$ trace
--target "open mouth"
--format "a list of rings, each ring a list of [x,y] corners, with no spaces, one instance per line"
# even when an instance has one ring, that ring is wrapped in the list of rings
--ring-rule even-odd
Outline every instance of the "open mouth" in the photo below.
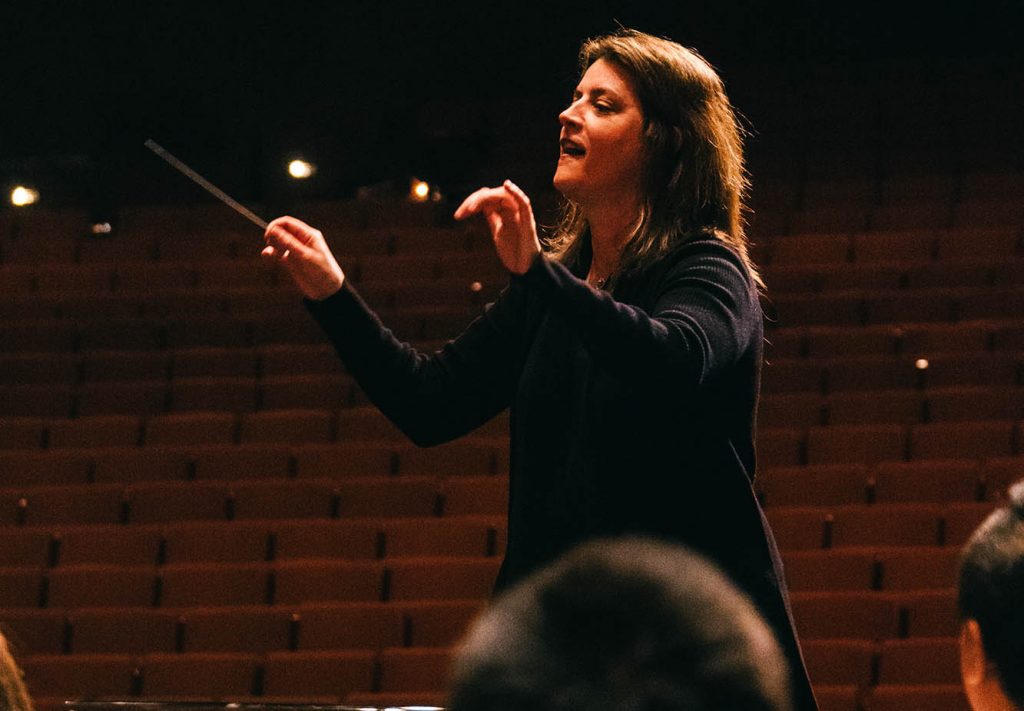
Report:
[[[582,157],[586,152],[585,148],[580,144],[569,139],[564,139],[560,141],[560,149],[562,154],[574,157]]]

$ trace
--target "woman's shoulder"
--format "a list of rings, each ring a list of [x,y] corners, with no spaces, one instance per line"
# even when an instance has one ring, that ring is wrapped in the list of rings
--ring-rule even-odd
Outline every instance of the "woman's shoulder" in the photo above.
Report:
[[[727,275],[738,276],[749,287],[754,287],[753,279],[745,261],[732,245],[728,243],[724,237],[709,230],[694,233],[681,238],[673,249],[665,257],[662,261],[660,272],[663,277],[672,277],[691,270],[713,270],[723,272],[723,278]]]

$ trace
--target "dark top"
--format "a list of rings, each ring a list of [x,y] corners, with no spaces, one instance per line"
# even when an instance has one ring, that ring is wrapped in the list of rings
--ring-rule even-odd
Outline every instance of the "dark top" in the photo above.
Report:
[[[777,634],[793,668],[795,709],[814,709],[783,586],[780,560],[753,491],[755,418],[762,357],[762,315],[756,291],[740,258],[722,242],[710,235],[693,238],[639,277],[619,281],[612,294],[592,288],[581,277],[589,265],[579,264],[576,273],[560,263],[539,255],[525,275],[512,277],[510,285],[462,334],[435,354],[423,354],[394,338],[346,280],[341,290],[323,301],[306,303],[350,371],[374,403],[419,446],[454,440],[511,406],[510,492],[507,552],[496,586],[500,589],[516,582],[586,539],[630,533],[651,535],[686,544],[713,559],[751,596]]]

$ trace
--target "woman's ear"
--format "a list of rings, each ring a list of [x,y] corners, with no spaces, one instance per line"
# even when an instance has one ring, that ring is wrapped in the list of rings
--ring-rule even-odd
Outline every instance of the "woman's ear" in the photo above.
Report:
[[[987,663],[983,648],[981,630],[976,620],[968,619],[961,626],[959,638],[961,674],[965,687],[969,688],[981,685],[985,679]]]

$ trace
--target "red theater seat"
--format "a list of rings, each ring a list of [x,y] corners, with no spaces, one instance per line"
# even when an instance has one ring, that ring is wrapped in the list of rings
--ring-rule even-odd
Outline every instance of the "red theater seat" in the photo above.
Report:
[[[339,498],[338,515],[343,518],[356,517],[402,517],[411,516],[426,517],[439,515],[438,485],[435,477],[415,477],[377,478],[346,478],[335,483]]]
[[[154,603],[155,570],[153,566],[81,565],[54,568],[48,572],[48,608],[63,608],[115,607],[119,608],[136,607],[148,607]]]
[[[852,639],[875,640],[895,637],[899,631],[897,608],[893,600],[876,592],[802,592],[792,594],[791,601],[796,625],[801,639]]]
[[[875,499],[879,502],[905,503],[922,502],[946,503],[959,501],[968,502],[975,499],[979,492],[981,469],[976,462],[960,460],[925,460],[912,462],[881,462],[873,471]]]
[[[332,603],[328,604],[306,604],[296,608],[299,630],[297,644],[300,651],[353,649],[357,650],[378,650],[382,648],[403,645],[404,633],[403,617],[400,610],[391,605],[383,603]]]
[[[125,491],[128,507],[128,520],[132,523],[168,523],[195,520],[226,520],[229,485],[219,482],[150,482],[130,485]]]
[[[960,684],[930,685],[887,685],[875,686],[862,702],[864,711],[905,711],[909,709],[927,709],[931,711],[970,711],[970,707]]]
[[[824,506],[867,503],[868,468],[863,465],[820,465],[816,466],[771,468],[759,474],[756,483],[763,495],[765,504],[770,508],[797,506]]]
[[[395,648],[385,650],[380,654],[381,688],[382,692],[399,692],[432,691],[446,686],[452,654],[448,648]]]
[[[910,685],[927,684],[940,684],[954,685],[960,682],[959,649],[956,638],[928,638],[924,639],[886,640],[882,643],[878,679],[879,684],[906,684]]]
[[[388,591],[388,600],[484,600],[491,594],[501,561],[496,558],[418,558],[403,560],[388,560],[386,564],[390,583]]]
[[[269,697],[286,697],[295,701],[326,700],[339,701],[354,693],[371,691],[374,683],[376,652],[370,651],[320,651],[272,652],[266,658],[263,694]]]
[[[382,525],[388,557],[416,557],[420,556],[449,557],[486,557],[498,555],[498,527],[493,521],[446,517],[442,518],[383,520]]]
[[[270,598],[270,569],[266,563],[182,563],[166,565],[160,569],[161,593],[159,600],[160,606],[168,608],[183,607],[258,605],[266,604]]]
[[[333,559],[371,560],[381,557],[383,536],[380,523],[372,519],[333,520],[312,519],[299,521],[280,521],[273,524],[276,560],[304,559]]]
[[[340,500],[337,485],[329,480],[300,480],[275,479],[262,481],[237,481],[232,484],[233,515],[237,520],[270,519],[319,518],[331,518]]]
[[[133,692],[133,675],[136,665],[129,656],[120,654],[84,654],[71,656],[59,655],[39,655],[27,656],[20,660],[30,694],[34,696],[53,695],[68,699],[86,697],[107,697],[128,698]]]
[[[250,413],[244,416],[241,423],[240,442],[281,443],[312,443],[332,441],[334,429],[332,412],[323,410],[282,410]]]
[[[895,600],[905,621],[905,634],[910,638],[933,637],[942,637],[953,638],[959,634],[961,622],[958,614],[955,589],[951,588],[946,590],[916,591],[900,593]]]
[[[168,653],[176,651],[179,613],[175,611],[137,608],[125,609],[115,608],[80,608],[66,613],[71,627],[71,650],[74,655],[102,653],[130,654],[134,655],[161,652]]]
[[[121,522],[123,514],[123,487],[119,484],[85,484],[81,485],[38,487],[22,489],[19,494],[21,500],[18,505],[23,506],[22,514],[26,525],[82,524],[115,524]],[[5,493],[11,490],[0,490]]]
[[[90,452],[68,451],[0,451],[0,469],[5,487],[86,484],[89,478],[91,465]]]
[[[813,685],[849,685],[859,687],[866,687],[871,681],[873,661],[877,653],[877,647],[874,642],[863,640],[808,640],[801,645],[810,679]]]
[[[197,413],[177,413],[149,418],[145,425],[145,445],[188,445],[211,444],[229,444],[236,440],[237,418],[234,413],[195,412]]]
[[[337,602],[376,602],[382,600],[383,565],[378,561],[302,560],[285,560],[275,564],[276,595],[275,603],[286,605],[298,605],[308,603]]]
[[[302,478],[333,478],[386,476],[397,472],[397,457],[394,446],[388,443],[338,442],[327,444],[306,444],[295,447],[293,451],[296,467],[296,476]]]
[[[181,617],[184,624],[183,651],[187,653],[202,652],[243,652],[263,654],[272,651],[289,649],[291,613],[287,610],[276,607],[244,605],[235,607],[194,609],[185,611]]]
[[[941,515],[939,506],[926,504],[879,504],[874,506],[852,506],[836,507],[830,510],[831,520],[831,544],[836,547],[903,546],[927,546],[938,545]]]
[[[269,552],[269,526],[266,522],[216,521],[199,521],[195,522],[180,522],[165,526],[163,530],[165,562],[169,564],[206,562],[215,563],[250,563],[268,560]]]
[[[123,447],[137,446],[140,442],[141,430],[140,417],[125,415],[123,416],[106,416],[84,417],[76,419],[52,421],[49,426],[49,446],[53,448],[85,448],[118,446]]]
[[[157,565],[162,536],[159,528],[150,526],[94,525],[93,526],[57,527],[54,537],[59,546],[59,556],[58,561],[60,565],[102,564],[115,565]]]
[[[181,700],[214,700],[227,701],[237,696],[252,694],[259,658],[255,655],[240,653],[222,653],[211,652],[183,654],[151,654],[138,659],[143,671],[143,694],[152,697],[174,698]]]
[[[20,659],[25,656],[35,654],[63,654],[68,645],[68,632],[70,627],[64,611],[57,610],[24,609],[10,608],[3,611],[3,632],[13,652]]]
[[[462,477],[447,479],[440,485],[444,516],[472,515],[507,515],[509,482],[507,476],[482,476],[480,477]]]
[[[414,601],[402,603],[391,603],[400,607],[407,634],[406,644],[415,647],[448,647],[455,644],[467,630],[473,619],[484,610],[486,603],[480,600],[466,601]]]

